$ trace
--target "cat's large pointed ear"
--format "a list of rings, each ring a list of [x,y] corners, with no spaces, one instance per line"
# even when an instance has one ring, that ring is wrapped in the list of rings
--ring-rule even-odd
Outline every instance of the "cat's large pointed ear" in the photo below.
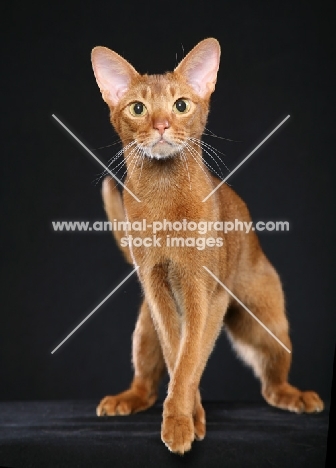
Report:
[[[209,38],[202,41],[195,46],[179,64],[174,71],[184,76],[188,83],[191,85],[198,95],[205,97],[214,91],[216,82],[220,59],[220,46],[217,40],[213,38]]]
[[[138,74],[134,68],[123,58],[113,51],[105,47],[99,47],[101,46],[93,48],[91,55],[92,64],[96,80],[102,94],[104,101],[111,106],[117,105],[120,99],[129,87],[131,80]]]

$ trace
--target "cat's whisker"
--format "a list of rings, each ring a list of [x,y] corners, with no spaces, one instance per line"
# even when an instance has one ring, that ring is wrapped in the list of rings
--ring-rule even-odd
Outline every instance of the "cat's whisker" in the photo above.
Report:
[[[123,168],[124,169],[125,169],[121,175],[120,176],[121,179],[125,179],[124,178],[127,174],[133,162],[135,157],[137,156],[135,155],[133,155],[130,159],[130,163],[129,161],[128,166],[126,165],[120,168],[119,170]]]
[[[141,154],[142,149],[138,143],[136,143],[136,145],[127,156],[126,160],[127,160],[127,169],[125,173],[128,172],[128,177],[130,178],[136,166],[138,161]]]
[[[126,170],[122,173],[121,178],[122,179],[126,173],[127,171],[127,165],[128,161],[131,161],[132,163],[133,157],[133,153],[135,149],[134,149],[128,154],[126,156],[125,154],[123,160],[115,167],[119,167],[120,168],[116,171],[113,172],[117,175],[121,169],[125,168],[126,166]]]
[[[110,167],[117,159],[121,157],[125,154],[125,150],[130,147],[132,146],[133,142],[132,143],[127,145],[127,147],[123,148],[113,157],[108,161],[108,163],[107,167],[110,168]],[[119,163],[116,167],[118,167]]]
[[[102,178],[101,172],[91,183],[94,183],[95,185],[99,185],[98,184]]]
[[[123,158],[114,168],[113,167],[114,171],[119,167],[121,166],[122,167],[126,162],[127,158],[123,157]]]
[[[128,172],[131,167],[135,157],[136,157],[137,153],[137,147],[136,147],[132,149],[132,151],[125,156],[124,155],[124,160],[123,160],[121,165],[117,172],[118,173],[121,169],[125,167],[125,171],[123,173],[121,177],[123,178],[127,172]]]
[[[148,156],[148,152],[150,157],[154,157],[151,151],[151,148],[150,143],[152,143],[152,139],[149,137],[140,143],[137,142],[137,146],[143,153],[143,154]]]
[[[221,168],[218,163],[213,156],[207,149],[204,145],[200,144],[198,140],[191,138],[189,138],[187,139],[191,141],[196,145],[210,157],[214,162],[217,166],[221,174],[221,179],[224,178]]]
[[[117,164],[115,165],[113,169],[115,170],[121,165],[125,164],[125,163],[128,158],[128,156],[123,155],[123,157],[121,161]]]
[[[106,170],[104,170],[104,172],[103,170],[95,180],[96,181],[96,185],[100,182],[103,177],[109,174],[110,173]]]
[[[205,130],[211,133],[207,133],[203,132],[203,135],[208,136],[210,136],[216,138],[221,139],[232,142],[242,142],[238,140],[229,139],[224,137],[219,136],[215,134],[209,129],[205,127],[204,128]]]
[[[196,151],[196,149],[188,143],[186,142],[185,144],[187,148],[190,148],[194,153],[194,155],[196,155],[201,159],[203,163],[209,170],[210,171],[214,172],[220,179],[222,179],[220,175],[216,170],[215,171],[203,157],[202,159],[202,155]]]
[[[136,142],[132,141],[118,152],[116,155],[109,160],[107,164],[107,168],[109,169],[113,162],[117,159],[122,156],[125,150],[135,144],[135,143]],[[95,179],[97,185],[103,177],[109,174],[109,171],[105,169],[100,175],[100,176]],[[116,166],[117,167],[123,163],[124,159]],[[112,169],[111,172],[113,172]]]
[[[185,155],[183,150],[182,149],[179,153],[181,160],[183,160],[185,164],[187,171],[188,179],[189,181],[190,191],[192,191],[191,182],[190,176],[189,169],[186,156]]]
[[[207,143],[200,139],[194,137],[190,137],[190,139],[194,141],[199,143],[200,144],[205,146],[206,147],[213,153],[217,156],[218,156],[218,153],[225,157],[227,156],[227,155],[219,150],[208,143]]]
[[[218,154],[218,153],[226,157],[226,154],[223,153],[217,149],[207,143],[203,142],[203,141],[196,138],[191,138],[191,140],[200,145],[204,148],[206,148],[213,153],[213,154],[222,165],[230,172],[229,168],[228,168],[223,160]]]
[[[137,143],[133,140],[133,141],[129,143],[129,144],[124,147],[115,155],[108,161],[108,167],[119,157],[124,154],[126,150],[135,144]]]
[[[133,173],[135,168],[137,167],[137,165],[139,158],[141,155],[139,146],[137,146],[136,149],[135,156],[132,161],[132,164],[134,160],[133,168],[128,176],[131,179]]]
[[[116,175],[122,168],[126,167],[124,171],[121,175],[122,179],[128,172],[128,176],[130,179],[135,169],[140,158],[142,158],[141,168],[138,181],[139,181],[141,175],[143,163],[144,151],[140,144],[138,144],[136,140],[134,140],[124,147],[123,150],[124,156],[122,161],[117,164],[114,169],[119,168],[116,172]],[[130,148],[134,146],[131,151],[126,154],[125,150]]]
[[[141,161],[141,166],[138,179],[137,183],[137,187],[138,187],[140,180],[143,168],[144,160],[146,156],[145,157],[145,153],[144,150],[140,147],[139,148],[141,153],[142,163]]]
[[[119,139],[114,142],[108,145],[95,148],[92,148],[91,151],[94,151],[108,148],[118,144],[122,144],[122,141]]]
[[[125,156],[125,154],[122,160],[114,167],[115,174],[117,174],[124,165],[126,165],[126,163],[131,156],[132,156],[132,151],[131,153]],[[119,167],[119,168],[117,171],[116,169]]]
[[[125,152],[124,151],[124,156],[123,160],[127,161],[132,155],[135,151],[136,151],[137,147],[136,145],[131,151],[127,153]],[[120,163],[116,166],[117,168]]]
[[[202,170],[209,181],[211,182],[209,175],[202,164],[198,161],[196,156],[193,153],[193,151],[198,155],[200,159],[204,162],[204,161],[200,154],[190,145],[186,142],[185,141],[185,146],[189,153]]]

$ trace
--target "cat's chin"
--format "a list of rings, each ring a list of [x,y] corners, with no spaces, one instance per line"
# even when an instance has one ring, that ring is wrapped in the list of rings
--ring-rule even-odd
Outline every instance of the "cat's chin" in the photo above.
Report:
[[[168,154],[164,154],[164,155],[156,153],[145,154],[149,159],[164,160],[170,159],[177,155],[177,152],[173,152],[175,153]]]
[[[161,143],[162,142],[159,143],[154,145],[150,148],[142,148],[144,149],[144,153],[148,158],[153,159],[161,160],[168,159],[175,156],[181,151],[181,147],[172,144],[167,142]]]

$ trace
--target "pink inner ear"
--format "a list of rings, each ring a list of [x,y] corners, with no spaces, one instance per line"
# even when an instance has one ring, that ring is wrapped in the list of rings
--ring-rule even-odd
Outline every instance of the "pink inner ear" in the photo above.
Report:
[[[94,62],[94,70],[98,85],[105,97],[111,99],[111,104],[116,105],[124,93],[127,91],[130,80],[129,76],[124,74],[115,66],[116,64],[110,61],[106,63],[105,61],[97,60],[97,63]]]
[[[92,63],[96,79],[105,101],[110,105],[116,106],[128,88],[131,80],[132,74],[136,73],[132,66],[125,60],[117,54],[110,50],[102,47],[96,47],[92,53]]]
[[[193,88],[202,96],[203,96],[209,92],[212,92],[216,81],[219,64],[218,58],[212,53],[210,57],[205,55],[201,58],[202,62],[197,63],[187,71],[187,76],[188,81]]]
[[[206,39],[197,45],[181,62],[175,70],[183,75],[189,83],[199,95],[203,97],[213,91],[216,82],[220,56],[220,48],[218,42],[214,39]]]
[[[125,94],[128,88],[129,87],[124,86],[126,87],[120,87],[120,89],[118,89],[116,94],[119,99]]]

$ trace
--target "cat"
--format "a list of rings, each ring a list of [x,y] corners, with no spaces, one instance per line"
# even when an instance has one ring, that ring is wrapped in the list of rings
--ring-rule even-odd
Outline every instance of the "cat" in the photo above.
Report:
[[[291,359],[291,348],[282,287],[278,274],[264,255],[255,232],[232,231],[225,234],[212,228],[205,235],[207,248],[168,246],[166,242],[152,246],[124,244],[130,232],[115,230],[114,235],[127,261],[136,267],[144,295],[133,337],[133,357],[134,377],[129,389],[117,395],[104,397],[97,408],[97,415],[125,415],[144,410],[154,404],[157,398],[159,381],[167,368],[169,376],[168,392],[163,407],[161,438],[170,451],[181,455],[190,450],[194,439],[203,440],[206,429],[205,412],[201,402],[199,383],[206,364],[218,336],[224,327],[236,351],[260,379],[262,396],[271,405],[299,413],[323,411],[323,402],[315,392],[298,390],[287,382]],[[202,137],[208,116],[210,97],[215,88],[220,58],[220,45],[216,39],[210,37],[200,42],[183,58],[174,71],[159,75],[141,75],[120,55],[104,47],[94,47],[91,58],[94,74],[104,100],[109,105],[111,122],[122,142],[127,174],[122,197],[111,176],[103,180],[102,193],[106,213],[110,221],[116,220],[133,222],[146,219],[147,225],[161,220],[196,222],[235,221],[251,222],[247,206],[228,185],[224,184],[203,202],[219,183],[218,179],[208,171],[202,157]],[[219,279],[282,343],[283,347],[272,337],[209,272]],[[198,231],[180,230],[177,235],[185,241],[199,237]],[[135,234],[143,240],[152,236],[153,232],[149,227]],[[171,233],[167,227],[159,233],[166,239]]]

